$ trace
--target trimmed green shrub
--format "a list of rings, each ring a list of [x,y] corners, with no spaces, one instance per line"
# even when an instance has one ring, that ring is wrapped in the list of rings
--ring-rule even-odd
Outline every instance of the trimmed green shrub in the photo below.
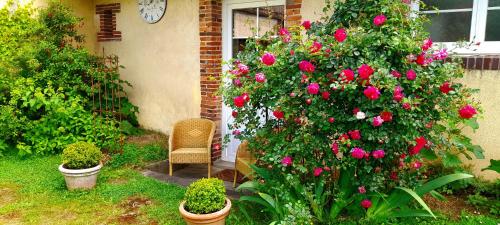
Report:
[[[185,197],[186,202],[185,207],[186,210],[192,213],[199,214],[207,214],[215,212],[220,210],[224,208],[226,203],[225,200],[226,195],[226,191],[222,180],[215,178],[204,178],[190,184],[186,192]]]
[[[68,169],[82,169],[91,168],[99,165],[101,159],[102,159],[103,155],[100,150],[93,144],[85,142],[77,142],[69,145],[63,150],[62,159],[64,167]]]

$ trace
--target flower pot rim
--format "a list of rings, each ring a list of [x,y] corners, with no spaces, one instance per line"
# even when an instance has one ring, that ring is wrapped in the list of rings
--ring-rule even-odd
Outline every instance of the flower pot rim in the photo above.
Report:
[[[225,197],[226,203],[225,207],[222,209],[218,211],[208,214],[197,214],[191,213],[186,210],[185,210],[184,206],[186,202],[184,199],[179,206],[179,210],[182,215],[183,216],[189,219],[202,220],[210,220],[215,218],[224,217],[228,215],[230,210],[232,206],[231,200],[227,197]]]
[[[70,169],[64,168],[64,164],[61,164],[58,169],[59,169],[60,172],[66,174],[80,174],[94,172],[100,170],[103,166],[102,162],[101,161],[98,165],[90,168],[82,169]]]

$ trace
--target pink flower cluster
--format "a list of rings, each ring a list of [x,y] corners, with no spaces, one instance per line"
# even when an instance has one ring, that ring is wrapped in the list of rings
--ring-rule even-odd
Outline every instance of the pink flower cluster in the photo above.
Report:
[[[367,98],[371,100],[375,100],[379,98],[380,96],[380,92],[376,87],[370,86],[366,88],[363,93],[364,93],[364,94]]]
[[[311,73],[313,73],[315,70],[315,66],[311,63],[308,61],[304,60],[299,63],[299,69],[304,72]]]

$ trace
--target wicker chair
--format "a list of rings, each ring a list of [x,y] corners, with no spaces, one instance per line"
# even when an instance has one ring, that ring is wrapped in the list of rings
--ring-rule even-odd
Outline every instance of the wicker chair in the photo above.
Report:
[[[172,176],[172,164],[198,164],[207,163],[208,167],[208,176],[210,179],[211,167],[211,146],[216,126],[213,121],[206,119],[189,119],[176,122],[174,125],[169,140],[169,175]]]
[[[237,176],[238,172],[239,172],[250,179],[252,178],[252,174],[253,170],[250,166],[251,164],[255,164],[256,160],[255,159],[249,151],[248,148],[248,143],[249,142],[245,141],[239,145],[237,151],[235,163],[235,168],[233,186],[234,188],[236,185]]]

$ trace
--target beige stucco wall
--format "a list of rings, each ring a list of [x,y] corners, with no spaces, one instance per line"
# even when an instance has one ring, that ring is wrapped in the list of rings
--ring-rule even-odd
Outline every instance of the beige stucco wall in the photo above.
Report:
[[[500,160],[500,71],[468,71],[462,82],[463,83],[472,88],[480,89],[480,92],[474,97],[480,101],[484,110],[483,118],[478,120],[480,127],[475,133],[470,130],[466,131],[472,139],[474,144],[480,144],[485,151],[485,159],[481,160],[476,159],[472,161],[465,160],[469,163],[473,165],[474,172],[483,176],[487,179],[491,179],[500,178],[499,174],[493,171],[481,171],[481,169],[487,167],[490,159]]]
[[[138,12],[136,0],[97,0],[96,4],[114,3],[121,2],[121,12],[117,14],[117,30],[122,32],[122,41],[101,42],[96,45],[100,52],[104,48],[106,54],[117,54],[120,58],[120,63],[126,68],[121,70],[121,77],[130,82],[134,87],[128,91],[131,101],[139,107],[139,121],[142,127],[167,133],[175,121],[191,117],[199,117],[201,97],[200,88],[200,74],[198,1],[194,0],[169,0],[164,17],[157,24],[148,24],[141,19]],[[97,26],[98,18],[94,15]]]
[[[302,0],[301,12],[302,20],[304,20],[317,21],[321,19],[321,17],[325,15],[323,12],[323,8],[325,7],[325,0]]]

